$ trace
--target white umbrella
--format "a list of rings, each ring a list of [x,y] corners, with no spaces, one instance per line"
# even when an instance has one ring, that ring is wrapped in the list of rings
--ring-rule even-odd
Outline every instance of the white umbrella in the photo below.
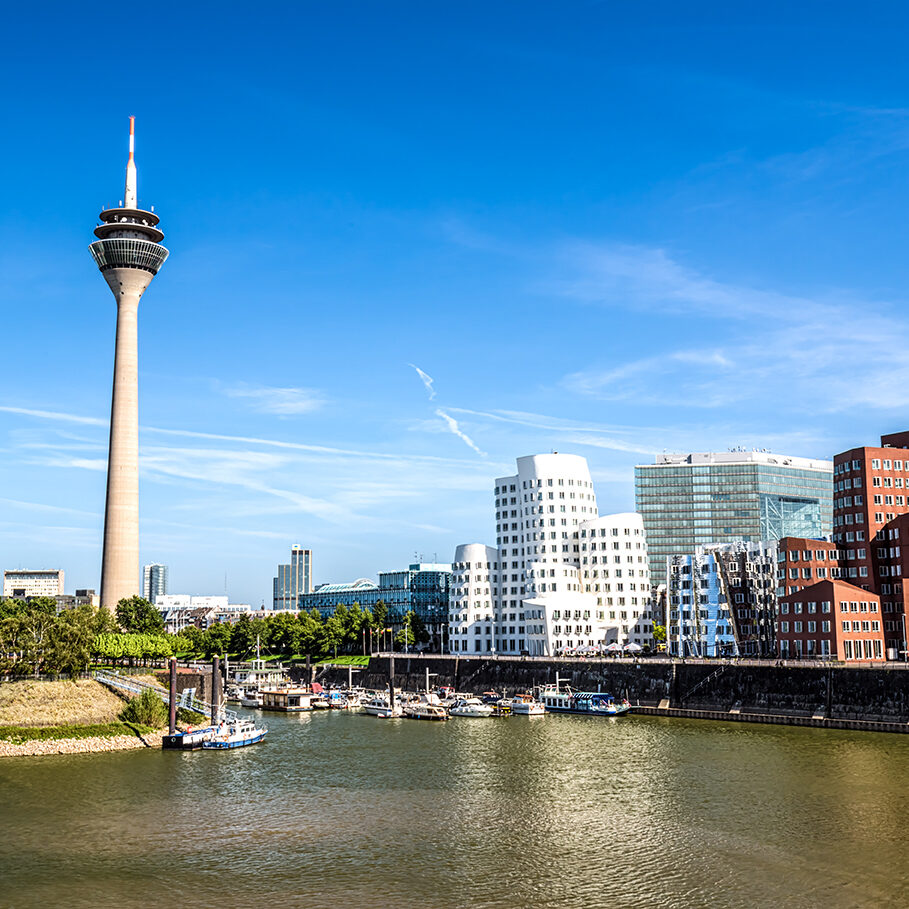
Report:
[[[632,652],[637,652],[643,649],[640,645],[632,642],[625,645],[624,650]]]
[[[604,648],[608,652],[616,652],[622,650],[621,646],[617,643],[611,643]]]

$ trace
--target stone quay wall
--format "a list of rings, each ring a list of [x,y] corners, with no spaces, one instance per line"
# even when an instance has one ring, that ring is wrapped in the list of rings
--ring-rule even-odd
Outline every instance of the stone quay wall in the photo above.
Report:
[[[656,709],[665,716],[677,711],[733,714],[736,719],[752,716],[786,716],[857,723],[909,724],[909,669],[895,665],[879,668],[849,667],[834,665],[741,662],[685,662],[662,659],[572,659],[554,660],[534,658],[447,656],[395,654],[395,686],[400,690],[423,690],[429,669],[431,686],[449,685],[460,691],[475,693],[491,690],[510,694],[555,682],[556,676],[576,690],[599,690],[628,698],[631,703]],[[353,677],[356,685],[379,689],[388,686],[389,655],[371,656],[369,665]],[[319,672],[320,682],[343,686],[347,684],[347,670],[340,667]]]

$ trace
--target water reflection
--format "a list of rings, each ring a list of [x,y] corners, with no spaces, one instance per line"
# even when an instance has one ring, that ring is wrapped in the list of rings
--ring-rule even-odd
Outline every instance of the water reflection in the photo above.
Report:
[[[267,744],[233,753],[128,753],[0,761],[0,905],[144,906],[164,900],[201,906],[313,905],[466,907],[717,906],[909,906],[906,863],[908,798],[902,784],[909,769],[909,742],[901,737],[629,717],[618,721],[565,716],[417,723],[332,712],[285,717],[270,714]]]

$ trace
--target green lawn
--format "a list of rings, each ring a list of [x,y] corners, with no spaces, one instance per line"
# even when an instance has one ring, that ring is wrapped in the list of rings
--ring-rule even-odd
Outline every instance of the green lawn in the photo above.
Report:
[[[147,734],[156,731],[150,727],[120,722],[103,724],[43,726],[39,727],[9,726],[0,726],[0,740],[21,744],[29,740],[54,740],[96,737],[110,737],[125,735]]]
[[[319,661],[316,665],[353,666],[368,666],[369,662],[369,656],[357,655],[343,655],[335,658],[327,658]]]

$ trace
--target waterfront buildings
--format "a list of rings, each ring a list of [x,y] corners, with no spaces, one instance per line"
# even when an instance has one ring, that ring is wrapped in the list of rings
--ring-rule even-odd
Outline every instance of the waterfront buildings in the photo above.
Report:
[[[666,561],[670,556],[693,554],[699,545],[722,542],[776,540],[786,536],[809,538],[829,536],[832,530],[832,464],[828,461],[784,456],[762,451],[739,450],[722,453],[662,454],[652,464],[635,467],[636,511],[642,515],[648,543],[652,584],[666,583]]]
[[[776,551],[773,543],[741,542],[697,547],[694,554],[677,554],[668,559],[667,612],[667,636],[668,650],[673,656],[690,657],[743,656],[770,656],[775,654],[774,632]]]
[[[279,564],[277,568],[277,575],[273,580],[273,610],[301,609],[301,596],[313,592],[312,573],[312,550],[304,549],[298,545],[293,545],[291,551],[291,559],[289,564]]]
[[[780,657],[785,658],[817,658],[850,661],[883,661],[885,652],[880,598],[875,594],[842,580],[822,580],[780,599],[776,632]]]
[[[161,613],[165,623],[165,632],[176,634],[190,626],[194,626],[205,629],[218,622],[235,622],[242,614],[254,615],[249,604],[230,604],[228,596],[196,596],[184,594],[158,595],[154,604]]]
[[[101,224],[93,231],[98,239],[88,247],[117,302],[117,318],[101,580],[101,604],[113,610],[120,599],[137,594],[139,589],[138,398],[138,308],[141,297],[168,256],[168,250],[161,245],[163,234],[158,227],[158,215],[138,208],[137,175],[134,159],[134,120],[131,116],[128,160],[124,196],[120,206],[100,212]]]
[[[845,582],[879,598],[879,616],[858,619],[861,642],[862,659],[876,659],[878,643],[871,643],[872,657],[866,657],[865,640],[875,641],[879,635],[884,656],[891,660],[907,657],[906,630],[909,620],[909,597],[904,589],[903,577],[909,570],[909,556],[904,547],[909,531],[909,431],[882,435],[879,446],[860,446],[837,454],[834,458],[833,528],[832,543],[827,544],[805,539],[786,541],[785,562],[781,561],[778,574],[779,587],[785,586],[787,599],[793,596],[804,597],[806,602],[819,602],[814,586],[804,587],[808,579],[818,582],[826,578]],[[798,653],[795,643],[801,639],[801,653],[808,653],[810,636],[804,631],[800,638],[790,633],[791,653]],[[872,599],[844,596],[843,602],[865,602],[870,610]],[[838,645],[832,638],[817,638],[816,643],[819,649],[824,639],[831,648]],[[849,638],[843,638],[841,649],[832,652],[842,654]]]
[[[167,594],[167,587],[168,569],[166,565],[158,563],[147,564],[143,568],[143,577],[142,596],[152,604],[156,603],[156,598]]]
[[[64,571],[60,569],[44,569],[28,570],[18,569],[4,571],[3,588],[3,598],[9,598],[26,599],[30,597],[53,597],[62,596],[64,592]]]
[[[441,648],[447,625],[449,591],[452,569],[449,563],[421,563],[411,563],[406,569],[379,572],[378,584],[366,577],[347,583],[332,583],[319,585],[310,593],[300,597],[299,608],[306,611],[316,607],[324,617],[330,616],[338,605],[349,607],[356,603],[364,609],[373,607],[381,600],[388,608],[388,624],[395,629],[400,628],[407,613],[412,612],[423,622],[430,636],[433,649]]]
[[[554,453],[517,458],[518,474],[497,479],[494,488],[497,548],[474,542],[456,547],[449,602],[449,651],[453,653],[488,653],[552,655],[563,650],[596,649],[612,642],[634,640],[652,632],[652,623],[640,620],[650,606],[650,577],[643,526],[637,515],[617,515],[599,518],[594,488],[584,457]]]

